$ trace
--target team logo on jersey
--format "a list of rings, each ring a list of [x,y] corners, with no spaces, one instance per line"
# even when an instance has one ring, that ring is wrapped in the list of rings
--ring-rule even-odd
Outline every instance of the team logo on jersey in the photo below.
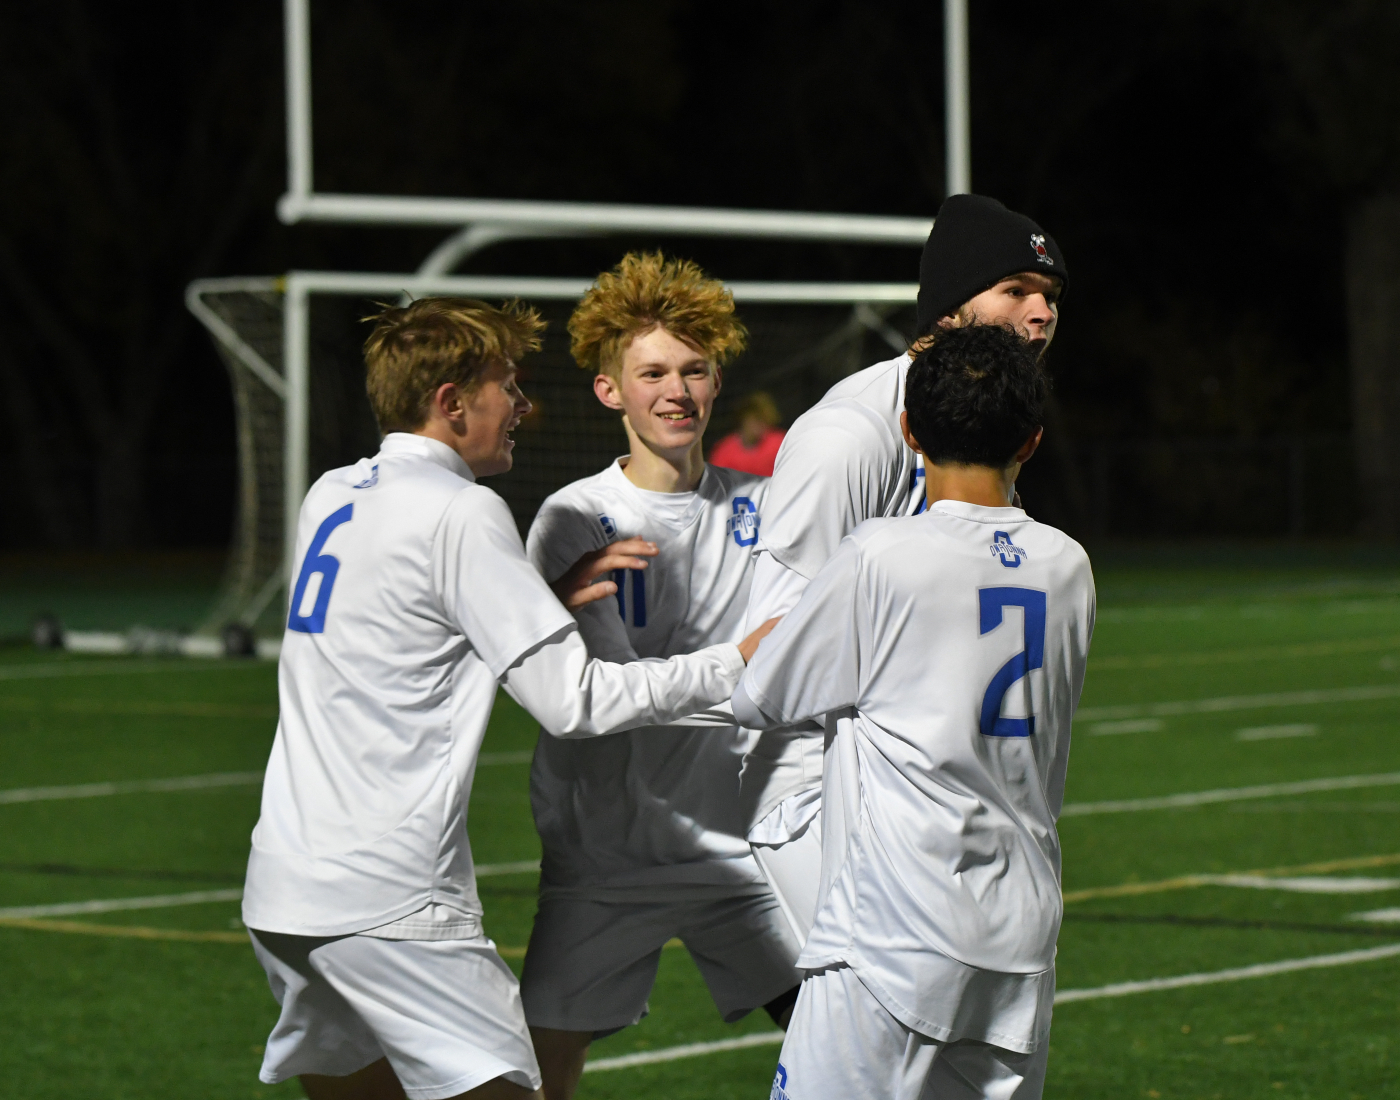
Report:
[[[613,520],[608,516],[600,513],[597,517],[602,527],[605,536],[610,540],[616,539],[617,535],[617,529]]]
[[[789,1095],[785,1089],[788,1077],[788,1073],[782,1064],[778,1063],[770,1094],[770,1100],[789,1100]]]
[[[1030,238],[1030,245],[1035,252],[1038,261],[1050,266],[1054,266],[1054,260],[1049,254],[1045,246],[1045,237],[1040,234],[1033,234]]]
[[[1029,557],[1028,553],[1023,549],[1013,544],[1008,533],[1003,531],[995,531],[994,536],[994,541],[990,546],[990,550],[993,556],[997,556],[1004,567],[1012,568],[1019,567],[1023,560]]]
[[[378,482],[378,464],[376,463],[371,468],[370,476],[358,483],[352,486],[353,489],[363,489],[372,488],[376,486]]]
[[[748,497],[734,497],[732,504],[733,514],[729,519],[727,526],[738,546],[751,546],[756,543],[760,522],[760,518],[753,503]]]

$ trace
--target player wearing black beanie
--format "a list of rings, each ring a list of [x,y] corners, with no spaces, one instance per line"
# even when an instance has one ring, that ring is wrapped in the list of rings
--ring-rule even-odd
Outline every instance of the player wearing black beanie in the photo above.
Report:
[[[1058,292],[1062,296],[1068,279],[1064,258],[1053,238],[1029,217],[1012,211],[991,197],[969,194],[950,195],[940,209],[921,257],[916,327],[921,336],[931,333],[941,319],[955,314],[967,302],[1012,275],[1032,273],[1059,281]]]

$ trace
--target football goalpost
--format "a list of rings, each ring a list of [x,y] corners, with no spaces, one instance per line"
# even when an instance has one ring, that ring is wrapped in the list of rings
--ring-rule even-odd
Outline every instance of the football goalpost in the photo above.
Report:
[[[186,305],[208,330],[230,373],[236,409],[239,483],[236,529],[226,578],[218,601],[198,633],[207,637],[224,630],[227,652],[252,652],[254,634],[279,635],[298,510],[311,480],[322,471],[372,452],[377,440],[365,397],[353,322],[370,302],[441,295],[530,301],[552,321],[543,353],[528,360],[524,385],[539,409],[524,424],[516,470],[492,481],[524,523],[547,491],[596,470],[621,448],[616,424],[576,395],[586,392],[559,343],[568,311],[591,283],[591,278],[535,278],[453,275],[453,270],[480,249],[507,241],[623,233],[921,247],[932,225],[931,218],[685,207],[320,193],[313,187],[310,19],[309,0],[285,0],[288,189],[277,206],[282,221],[441,227],[451,232],[414,273],[294,271],[278,277],[200,279],[187,288]],[[771,385],[789,390],[799,377],[825,386],[908,345],[916,283],[734,282],[729,286],[753,337],[749,351],[727,378],[729,394]],[[969,190],[966,0],[944,0],[948,193]],[[784,413],[794,415],[821,394],[816,391]]]

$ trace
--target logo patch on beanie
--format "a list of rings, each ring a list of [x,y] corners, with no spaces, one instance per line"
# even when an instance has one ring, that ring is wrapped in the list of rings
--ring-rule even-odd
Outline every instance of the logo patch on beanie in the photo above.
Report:
[[[1040,234],[1033,234],[1030,238],[1030,244],[1035,252],[1038,261],[1047,265],[1054,266],[1054,260],[1049,254],[1045,246],[1045,237]]]

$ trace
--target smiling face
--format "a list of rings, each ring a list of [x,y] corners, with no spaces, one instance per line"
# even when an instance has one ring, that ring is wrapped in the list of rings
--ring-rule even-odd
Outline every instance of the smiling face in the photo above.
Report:
[[[994,324],[1012,327],[1033,345],[1044,351],[1053,338],[1058,318],[1058,302],[1062,285],[1059,279],[1036,272],[1023,272],[1008,277],[970,299],[959,311],[955,325],[971,323]]]
[[[515,365],[508,361],[496,361],[480,372],[477,383],[470,393],[459,395],[466,422],[457,449],[477,478],[506,472],[512,467],[514,442],[508,435],[532,407],[517,384]]]
[[[602,373],[594,379],[595,394],[606,407],[622,412],[634,454],[639,444],[665,461],[679,463],[699,446],[712,413],[714,400],[720,389],[720,372],[702,354],[658,325],[634,337],[624,350],[617,378]]]

